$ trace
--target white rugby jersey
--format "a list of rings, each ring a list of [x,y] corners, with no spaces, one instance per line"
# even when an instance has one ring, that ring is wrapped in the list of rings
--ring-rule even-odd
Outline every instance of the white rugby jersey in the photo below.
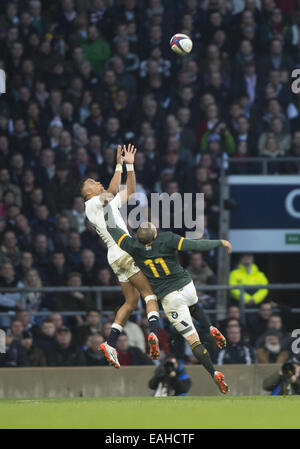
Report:
[[[107,256],[109,264],[113,263],[115,261],[125,254],[126,254],[116,243],[107,230],[106,223],[104,217],[104,207],[100,200],[99,196],[97,195],[85,202],[85,207],[86,215],[88,219],[94,226],[97,233],[105,243],[108,249],[108,253]],[[129,234],[128,230],[123,219],[119,210],[122,205],[120,196],[119,192],[110,203],[110,204],[115,221],[118,227],[119,227]]]

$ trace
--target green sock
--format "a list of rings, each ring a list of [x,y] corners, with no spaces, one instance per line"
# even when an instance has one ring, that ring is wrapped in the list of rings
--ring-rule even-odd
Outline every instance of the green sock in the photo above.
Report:
[[[207,350],[203,344],[199,341],[191,345],[191,347],[193,354],[197,360],[201,363],[211,376],[214,377],[214,375],[215,369],[213,365],[209,354]]]
[[[207,329],[208,333],[211,325],[212,325],[208,317],[205,313],[202,307],[197,303],[198,304],[193,305],[189,307],[192,317],[197,320],[200,324],[202,326]]]

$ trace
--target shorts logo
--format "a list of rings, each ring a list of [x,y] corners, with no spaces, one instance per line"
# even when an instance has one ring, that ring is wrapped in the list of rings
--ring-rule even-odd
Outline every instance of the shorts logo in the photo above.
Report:
[[[171,314],[173,319],[177,319],[178,317],[178,313],[176,312],[172,312]]]
[[[186,327],[188,327],[188,323],[184,322],[186,321],[181,321],[181,324]]]

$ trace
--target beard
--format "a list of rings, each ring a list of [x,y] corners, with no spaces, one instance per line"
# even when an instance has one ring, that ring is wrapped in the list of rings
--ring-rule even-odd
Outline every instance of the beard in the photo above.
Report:
[[[273,354],[278,354],[280,352],[281,348],[281,347],[279,343],[274,345],[270,344],[271,343],[266,343],[265,345],[265,349],[267,349],[267,351]]]

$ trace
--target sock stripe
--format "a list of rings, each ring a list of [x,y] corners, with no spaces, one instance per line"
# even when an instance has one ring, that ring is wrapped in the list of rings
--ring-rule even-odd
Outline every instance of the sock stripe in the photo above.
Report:
[[[159,313],[155,311],[151,312],[150,311],[147,315],[148,320],[151,318],[159,319]]]
[[[193,350],[194,349],[198,346],[202,344],[200,343],[202,342],[198,341],[196,342],[191,345],[191,349]]]
[[[112,325],[112,329],[115,329],[119,331],[120,332],[124,331],[123,330],[123,327],[121,325],[114,323]]]

